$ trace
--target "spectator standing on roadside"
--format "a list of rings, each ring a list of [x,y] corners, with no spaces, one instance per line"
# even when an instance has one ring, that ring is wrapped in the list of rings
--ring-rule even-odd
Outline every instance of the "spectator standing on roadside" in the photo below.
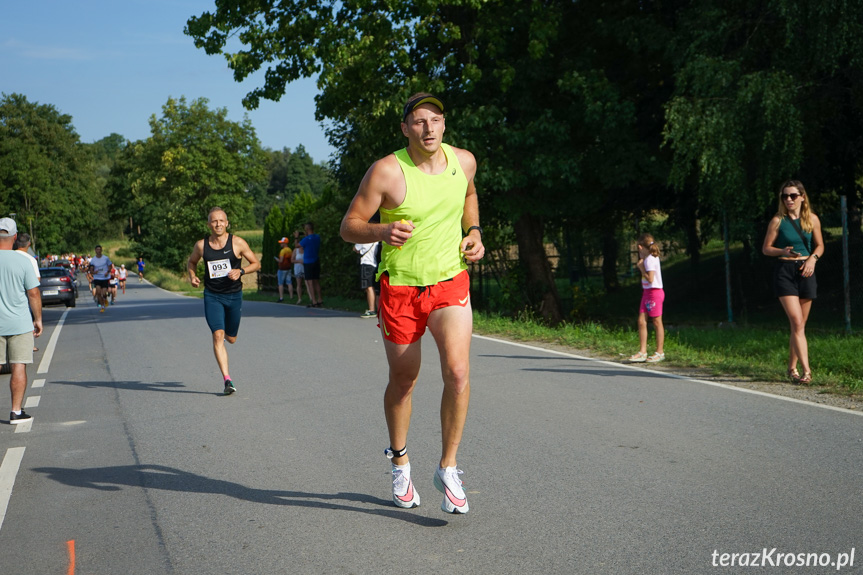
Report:
[[[31,264],[37,277],[37,279],[41,284],[41,274],[38,261],[29,252],[31,242],[29,234],[23,233],[17,235],[14,245],[15,252],[25,257]],[[34,352],[38,351],[38,347],[34,345],[33,350]]]
[[[646,233],[640,236],[637,243],[638,257],[637,267],[641,275],[642,295],[637,322],[640,346],[640,351],[629,358],[630,362],[638,363],[642,362],[653,363],[664,361],[664,327],[662,318],[665,295],[661,272],[660,255],[660,249],[653,236]],[[648,316],[653,322],[656,340],[656,353],[647,356],[648,334],[648,327],[647,322]]]
[[[16,252],[26,257],[31,264],[39,281],[41,282],[41,274],[38,262],[35,257],[28,252],[31,245],[31,240],[29,234],[22,233],[17,236],[14,246]]]
[[[11,368],[10,388],[11,400],[10,424],[23,423],[32,419],[22,408],[27,382],[26,365],[33,363],[34,338],[42,334],[42,312],[39,282],[31,264],[14,252],[13,247],[17,234],[17,224],[10,218],[1,218],[0,223],[0,363],[9,363]]]
[[[293,265],[293,275],[297,280],[297,291],[298,297],[296,303],[300,304],[302,299],[303,283],[305,278],[304,265],[304,251],[300,243],[300,237],[301,235],[299,231],[294,231],[294,247],[291,258]]]
[[[277,278],[279,298],[277,302],[282,302],[284,297],[284,286],[287,285],[289,292],[289,298],[293,300],[292,266],[292,251],[289,246],[290,242],[289,238],[283,237],[278,242],[281,248],[278,256],[276,259],[278,263]]]
[[[375,279],[378,264],[377,257],[377,249],[380,242],[366,243],[355,244],[353,250],[360,255],[360,266],[359,271],[360,289],[365,293],[367,300],[367,310],[359,317],[366,318],[373,318],[377,316],[376,292],[378,285]]]
[[[314,226],[312,222],[309,222],[304,225],[305,236],[301,241],[304,253],[304,267],[305,279],[307,288],[311,302],[307,307],[322,307],[322,300],[320,284],[321,266],[319,255],[321,240],[320,236],[314,232]]]
[[[786,373],[792,383],[812,384],[812,377],[807,340],[805,329],[813,302],[817,297],[816,264],[825,251],[820,220],[812,210],[809,199],[802,182],[795,180],[789,180],[780,185],[777,214],[771,219],[761,250],[765,256],[776,258],[773,276],[773,288],[789,321],[790,327],[789,353]],[[798,361],[803,371],[802,376],[797,369]]]

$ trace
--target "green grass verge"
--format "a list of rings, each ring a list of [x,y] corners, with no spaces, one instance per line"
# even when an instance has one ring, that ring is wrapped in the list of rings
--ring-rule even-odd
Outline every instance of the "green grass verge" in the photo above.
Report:
[[[687,327],[667,330],[665,349],[667,366],[705,369],[716,375],[727,374],[749,378],[758,381],[784,381],[788,349],[788,332],[780,329]],[[608,328],[596,323],[572,324],[552,328],[526,317],[512,318],[476,313],[474,326],[478,333],[503,336],[514,340],[544,342],[585,350],[612,359],[628,356],[638,350],[638,337],[634,328]],[[811,363],[817,387],[824,392],[847,394],[863,392],[863,360],[859,350],[863,347],[863,336],[816,332],[808,334]],[[654,341],[651,329],[649,345]]]

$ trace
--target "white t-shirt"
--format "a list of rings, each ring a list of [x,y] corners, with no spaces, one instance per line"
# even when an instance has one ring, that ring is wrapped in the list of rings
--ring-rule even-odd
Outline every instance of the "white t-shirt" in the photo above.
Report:
[[[15,250],[15,252],[20,254],[25,257],[29,259],[36,274],[37,278],[41,281],[41,276],[38,262],[36,258],[25,252],[19,250]]]
[[[642,278],[642,285],[643,289],[658,288],[663,288],[663,284],[661,272],[660,261],[658,257],[649,254],[644,260],[644,264],[645,272],[654,271],[653,281],[652,283],[647,281],[643,276]]]
[[[104,255],[100,257],[93,257],[88,265],[93,266],[93,279],[98,280],[106,280],[110,279],[110,270],[112,263],[110,259]]]
[[[360,264],[363,265],[377,266],[377,262],[375,257],[378,241],[373,243],[355,244],[355,249],[361,256]]]

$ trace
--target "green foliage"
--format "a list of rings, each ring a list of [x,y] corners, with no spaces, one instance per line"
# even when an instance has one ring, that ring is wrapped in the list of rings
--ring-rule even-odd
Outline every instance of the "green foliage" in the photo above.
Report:
[[[301,193],[309,194],[316,199],[323,195],[324,190],[332,181],[332,172],[326,164],[315,164],[302,145],[293,152],[286,148],[279,151],[265,150],[269,157],[267,168],[269,175],[266,185],[256,184],[252,191],[255,203],[255,220],[261,224],[272,206],[292,202],[295,196]]]
[[[226,211],[230,223],[236,229],[253,227],[252,198],[248,191],[251,185],[264,180],[266,159],[248,118],[239,123],[228,120],[226,109],[209,110],[206,99],[195,100],[189,104],[182,98],[168,100],[163,108],[161,117],[152,116],[150,120],[151,135],[148,139],[131,144],[118,162],[120,184],[115,190],[116,195],[125,192],[127,184],[131,194],[126,207],[128,216],[134,218],[141,228],[141,233],[135,237],[139,252],[146,258],[172,269],[181,269],[195,241],[205,236],[208,211],[214,206],[220,206]]]
[[[277,264],[273,258],[278,256],[280,248],[277,242],[284,234],[284,215],[278,206],[273,206],[266,218],[264,223],[262,245],[261,269],[262,277],[262,287],[272,288],[276,287],[275,278],[268,277],[276,274],[277,268]]]
[[[79,138],[72,125],[70,116],[62,114],[53,106],[29,102],[25,96],[19,94],[3,95],[0,101],[0,215],[15,213],[19,229],[28,231],[32,225],[34,247],[41,253],[57,253],[88,248],[109,228],[105,203],[101,201],[102,182],[94,178],[94,158],[79,142]]]
[[[535,1],[395,0],[380,2],[286,0],[275,4],[225,0],[215,10],[189,19],[186,31],[208,54],[223,54],[238,81],[266,69],[264,84],[249,92],[245,104],[254,108],[262,98],[278,100],[291,80],[318,74],[317,118],[330,121],[328,135],[338,150],[337,174],[343,193],[353,191],[370,163],[404,144],[398,128],[401,106],[409,94],[421,90],[437,93],[447,102],[447,141],[475,152],[478,162],[477,182],[484,227],[512,227],[524,266],[520,296],[549,320],[559,318],[548,267],[535,264],[545,242],[565,227],[576,227],[600,238],[606,290],[616,288],[620,232],[655,209],[669,214],[669,235],[679,235],[695,265],[703,245],[718,234],[723,216],[730,218],[732,238],[745,241],[752,251],[772,211],[776,184],[792,176],[800,176],[815,193],[843,192],[849,196],[854,234],[861,235],[863,163],[863,0],[828,2],[797,0],[670,2],[615,0],[607,2]]]

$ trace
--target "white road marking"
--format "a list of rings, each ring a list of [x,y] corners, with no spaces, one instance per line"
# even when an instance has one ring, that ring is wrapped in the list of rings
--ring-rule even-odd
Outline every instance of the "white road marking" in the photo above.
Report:
[[[37,370],[37,374],[43,374],[48,372],[52,358],[54,353],[61,329],[71,308],[67,308],[62,315],[55,328],[51,336],[47,347]]]
[[[650,373],[676,379],[684,380],[734,391],[763,396],[804,405],[812,406],[858,416],[863,416],[863,412],[813,402],[730,385],[687,377],[667,372],[651,370],[635,365],[602,360],[554,350],[499,339],[475,334],[473,337],[547,353],[583,360],[615,367]]]
[[[15,479],[22,460],[25,449],[24,447],[16,447],[8,449],[0,467],[0,528],[1,528],[7,509]]]
[[[27,397],[23,406],[24,409],[36,407],[38,406],[41,398],[38,394],[34,396],[29,396]]]
[[[34,379],[31,385],[31,389],[38,388],[40,388],[44,386],[46,380],[44,379]]]
[[[25,433],[31,431],[33,419],[32,418],[27,421],[21,423],[15,424],[15,433]]]

